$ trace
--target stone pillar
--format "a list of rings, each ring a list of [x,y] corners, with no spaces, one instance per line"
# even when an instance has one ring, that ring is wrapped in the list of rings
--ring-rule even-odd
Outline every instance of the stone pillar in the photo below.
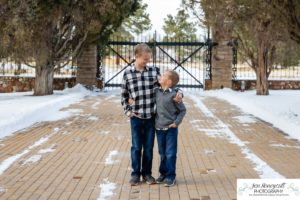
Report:
[[[211,89],[218,89],[226,87],[227,88],[232,88],[232,61],[233,57],[232,52],[232,48],[229,44],[231,40],[231,32],[223,29],[220,27],[218,27],[218,30],[213,30],[213,42],[215,42],[219,45],[214,46],[212,52],[212,69],[211,67],[212,78]]]
[[[93,85],[97,86],[97,60],[97,45],[89,45],[83,49],[81,54],[80,55],[77,60],[77,65],[78,67],[77,72],[76,83],[79,83],[88,86],[93,86]]]

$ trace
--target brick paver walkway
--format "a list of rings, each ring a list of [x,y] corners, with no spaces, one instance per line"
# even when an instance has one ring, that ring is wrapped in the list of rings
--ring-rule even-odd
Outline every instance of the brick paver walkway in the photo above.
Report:
[[[211,97],[193,96],[203,100],[199,108],[189,95],[184,99],[188,111],[183,123],[180,128],[179,141],[179,150],[177,162],[177,185],[168,189],[162,185],[151,185],[141,184],[132,188],[128,183],[130,176],[130,147],[131,143],[129,121],[122,113],[119,96],[102,95],[95,97],[89,97],[77,104],[72,105],[64,110],[71,110],[76,113],[73,117],[63,120],[37,124],[0,141],[0,164],[15,159],[12,165],[5,170],[0,176],[0,200],[6,200],[22,199],[35,200],[70,199],[95,200],[102,195],[101,199],[160,199],[207,200],[211,199],[229,200],[236,199],[236,179],[241,178],[258,178],[263,175],[254,170],[256,164],[246,157],[245,153],[249,152],[263,160],[268,166],[281,175],[287,178],[300,178],[300,172],[300,148],[298,142],[288,138],[282,133],[266,123],[242,112],[236,107],[231,105],[227,102]],[[159,159],[155,144],[153,168],[153,175],[157,178]],[[105,196],[103,184],[115,183],[112,196]],[[246,117],[252,121],[241,122]],[[240,146],[237,141],[245,143]]]

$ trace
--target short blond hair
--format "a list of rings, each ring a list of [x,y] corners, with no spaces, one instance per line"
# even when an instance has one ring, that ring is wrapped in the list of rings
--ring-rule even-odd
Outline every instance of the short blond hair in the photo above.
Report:
[[[134,49],[134,55],[139,55],[143,53],[149,53],[151,54],[152,52],[150,47],[145,43],[141,43],[137,45],[136,45]]]
[[[172,87],[176,86],[178,84],[179,80],[179,75],[176,71],[172,70],[167,70],[166,73],[168,73],[168,78],[170,79],[172,83]]]

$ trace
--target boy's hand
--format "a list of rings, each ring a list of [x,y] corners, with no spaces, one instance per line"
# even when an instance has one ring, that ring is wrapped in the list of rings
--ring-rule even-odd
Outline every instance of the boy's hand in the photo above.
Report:
[[[131,118],[132,117],[137,116],[134,112],[130,111],[129,110],[126,114],[127,116]]]
[[[176,96],[172,99],[177,103],[181,103],[183,98],[181,93],[179,93],[177,92]]]
[[[177,128],[177,125],[174,123],[173,123],[169,125],[169,128]]]
[[[136,102],[132,99],[130,97],[128,100],[128,104],[131,105],[132,105]]]
[[[131,112],[130,117],[130,118],[133,117],[138,116],[133,112]]]

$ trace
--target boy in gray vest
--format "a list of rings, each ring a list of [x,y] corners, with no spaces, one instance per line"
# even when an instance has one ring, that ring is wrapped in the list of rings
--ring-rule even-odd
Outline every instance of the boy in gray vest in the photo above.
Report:
[[[156,89],[156,100],[157,112],[155,120],[155,125],[159,151],[160,157],[160,165],[159,169],[160,175],[156,180],[157,183],[164,183],[165,186],[168,187],[175,185],[176,179],[176,162],[178,131],[178,127],[186,113],[186,109],[183,102],[177,103],[173,99],[176,95],[175,87],[179,81],[179,75],[174,71],[166,71],[161,77],[159,82],[161,87]]]

